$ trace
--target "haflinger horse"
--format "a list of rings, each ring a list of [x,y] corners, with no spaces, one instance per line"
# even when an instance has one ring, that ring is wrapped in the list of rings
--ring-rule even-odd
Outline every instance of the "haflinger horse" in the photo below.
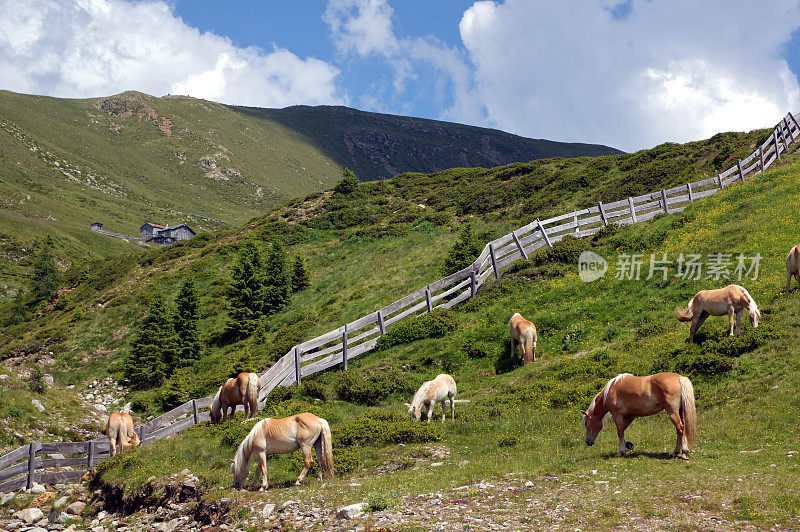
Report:
[[[696,431],[696,415],[693,385],[688,378],[674,373],[660,373],[648,376],[640,377],[625,373],[610,379],[606,385],[594,398],[586,411],[582,411],[587,445],[593,445],[597,436],[603,427],[606,416],[610,414],[615,422],[619,439],[619,456],[624,456],[626,449],[633,449],[634,444],[624,439],[624,431],[636,417],[648,416],[666,410],[676,428],[677,436],[676,446],[672,456],[688,460],[688,454],[694,446]]]
[[[127,413],[112,413],[108,418],[106,433],[110,443],[110,455],[113,456],[124,452],[132,447],[141,445],[141,442],[134,429],[134,424],[131,415]]]
[[[787,282],[786,284],[785,295],[788,295],[791,285],[792,276],[800,283],[800,245],[797,245],[789,252],[786,263],[787,271]]]
[[[447,374],[439,374],[434,380],[423,383],[414,396],[411,404],[406,403],[410,417],[416,421],[421,419],[423,405],[427,410],[427,422],[430,423],[434,408],[437,402],[442,404],[442,422],[444,422],[446,417],[445,402],[449,399],[451,411],[451,419],[454,420],[454,401],[457,391],[456,384],[453,378]]]
[[[677,319],[682,322],[692,321],[690,332],[690,342],[694,342],[694,336],[700,327],[710,315],[717,316],[728,314],[730,323],[730,336],[734,336],[734,323],[735,325],[736,336],[740,336],[740,320],[743,309],[747,308],[751,324],[754,328],[758,326],[761,315],[757,305],[752,297],[746,289],[738,285],[729,285],[723,288],[712,290],[703,290],[697,293],[689,302],[686,311],[676,306],[675,313]]]
[[[258,410],[258,397],[260,385],[260,380],[256,373],[246,373],[241,373],[235,378],[230,378],[218,391],[210,407],[210,418],[213,423],[217,423],[221,420],[226,421],[228,416],[227,411],[230,407],[232,417],[235,412],[237,405],[243,405],[244,411],[247,417],[254,417]]]
[[[511,343],[511,351],[510,355],[513,359],[514,353],[514,343],[517,342],[522,351],[521,357],[525,366],[535,360],[535,355],[537,339],[537,333],[535,325],[531,322],[522,317],[519,313],[515,313],[511,318],[509,323]]]
[[[253,453],[258,455],[259,465],[256,471],[253,487],[257,486],[258,474],[262,475],[262,490],[268,488],[267,469],[267,454],[286,454],[301,449],[304,457],[304,466],[295,484],[300,485],[313,463],[311,451],[313,445],[318,461],[321,465],[318,476],[320,481],[324,472],[326,478],[332,479],[334,475],[331,435],[330,427],[327,421],[310,413],[302,413],[279,419],[267,418],[258,422],[240,444],[231,465],[231,469],[234,479],[234,485],[239,488],[243,487],[249,472],[248,466]]]

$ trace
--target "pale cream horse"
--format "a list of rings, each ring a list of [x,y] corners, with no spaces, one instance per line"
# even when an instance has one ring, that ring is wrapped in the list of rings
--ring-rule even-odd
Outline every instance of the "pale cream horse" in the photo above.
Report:
[[[797,245],[789,252],[786,263],[787,271],[787,280],[785,293],[787,296],[790,289],[792,277],[794,277],[800,284],[800,245]]]
[[[516,340],[522,351],[521,357],[525,366],[535,360],[535,355],[537,340],[537,333],[535,325],[531,322],[523,318],[519,313],[515,313],[511,318],[509,323],[511,343],[511,351],[510,355],[513,359]]]
[[[619,440],[619,449],[618,456],[624,456],[626,449],[633,449],[634,445],[624,439],[624,431],[636,417],[648,416],[666,410],[676,429],[677,437],[676,446],[672,455],[688,461],[688,454],[694,446],[696,431],[696,414],[694,392],[691,381],[686,377],[673,373],[660,373],[648,376],[640,377],[625,373],[610,379],[605,386],[594,398],[586,411],[582,411],[587,445],[593,445],[597,436],[603,427],[606,415],[610,414],[616,424]]]
[[[730,323],[730,336],[734,336],[734,325],[737,337],[740,335],[740,320],[743,309],[747,308],[750,321],[754,328],[759,326],[760,312],[754,300],[746,289],[738,285],[729,285],[723,288],[712,290],[703,290],[697,293],[689,302],[686,311],[677,306],[675,310],[677,320],[684,322],[692,321],[690,332],[690,342],[694,342],[694,336],[699,328],[710,315],[717,316],[728,314]]]
[[[304,457],[304,466],[295,484],[300,485],[313,463],[311,452],[312,445],[321,466],[318,475],[320,481],[324,472],[326,478],[331,479],[334,475],[331,434],[328,422],[310,413],[302,413],[279,419],[267,418],[258,422],[240,444],[231,465],[235,487],[243,487],[249,472],[248,466],[253,453],[258,455],[259,464],[256,471],[253,487],[257,486],[258,474],[262,475],[262,490],[268,488],[267,469],[267,454],[286,454],[301,449]]]
[[[109,417],[107,424],[106,432],[110,445],[110,455],[113,456],[124,452],[132,447],[141,445],[141,442],[134,429],[134,424],[131,415],[127,413],[112,413]]]
[[[423,406],[427,408],[427,422],[430,422],[436,402],[442,404],[442,422],[444,422],[446,417],[445,402],[449,399],[451,411],[451,419],[454,420],[454,399],[457,393],[456,383],[450,375],[446,374],[439,374],[434,380],[423,383],[414,396],[411,404],[405,403],[408,408],[408,413],[415,421],[420,420]]]
[[[260,380],[256,373],[246,373],[241,373],[235,378],[230,378],[218,391],[210,407],[210,418],[213,423],[217,423],[221,420],[226,421],[228,416],[227,411],[230,407],[231,417],[235,412],[236,406],[242,404],[247,417],[254,417],[258,410],[258,397],[260,385]]]

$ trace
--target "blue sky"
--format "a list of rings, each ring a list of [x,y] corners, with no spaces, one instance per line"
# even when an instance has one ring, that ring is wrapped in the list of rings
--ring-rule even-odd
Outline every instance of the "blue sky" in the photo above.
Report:
[[[696,140],[727,130],[747,130],[771,125],[788,111],[800,111],[800,0],[773,0],[765,4],[744,0],[504,0],[493,1],[400,0],[76,0],[70,3],[41,0],[0,0],[0,89],[65,97],[96,97],[133,89],[156,95],[180,93],[227,103],[267,107],[331,104],[494,127],[529,137],[602,143],[630,151],[664,142]]]

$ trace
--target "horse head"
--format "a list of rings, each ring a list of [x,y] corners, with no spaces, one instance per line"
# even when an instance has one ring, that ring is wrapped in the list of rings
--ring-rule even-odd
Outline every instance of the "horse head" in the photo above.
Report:
[[[581,411],[583,415],[583,422],[586,433],[586,443],[588,446],[592,446],[603,427],[603,417],[598,417],[593,415],[593,411],[588,412],[586,411]]]
[[[415,407],[415,406],[411,404],[405,403],[406,406],[408,406],[408,413],[411,418],[415,421],[419,420],[421,416],[421,408],[419,407]]]
[[[759,311],[755,304],[751,304],[749,310],[749,317],[751,324],[754,328],[758,327],[759,321],[761,316]]]
[[[219,422],[221,418],[221,412],[218,406],[216,409],[213,404],[209,407],[210,409],[210,421],[214,424],[220,423]]]

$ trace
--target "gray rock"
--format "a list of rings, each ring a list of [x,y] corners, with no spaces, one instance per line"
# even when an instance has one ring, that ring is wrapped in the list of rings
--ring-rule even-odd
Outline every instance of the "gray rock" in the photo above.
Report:
[[[28,524],[33,524],[40,520],[44,517],[44,513],[40,509],[36,508],[28,508],[14,513],[12,516],[23,521]]]
[[[48,456],[53,459],[63,459],[65,458],[63,454],[57,453],[53,454],[49,454]]]
[[[534,485],[535,484],[531,481],[527,481],[525,484],[525,487],[533,487]]]
[[[4,505],[11,501],[15,496],[16,495],[12,492],[8,493],[5,493],[0,496],[0,506]]]
[[[357,503],[345,507],[339,508],[336,514],[338,518],[347,519],[353,519],[363,513],[366,503]]]
[[[5,381],[9,380],[9,376],[6,374],[0,374],[0,381]]]
[[[53,509],[57,509],[61,508],[66,505],[68,498],[67,496],[62,496],[62,497],[56,500],[53,505]]]
[[[264,507],[261,512],[261,516],[265,518],[269,517],[274,511],[276,507],[276,505],[271,503],[267,503]]]
[[[179,518],[175,518],[167,522],[161,522],[156,529],[157,532],[174,532],[181,522]]]
[[[39,400],[35,399],[34,398],[31,402],[31,403],[40,413],[45,411],[45,407],[43,406]]]
[[[59,509],[55,509],[51,510],[47,518],[50,523],[55,524],[62,524],[66,522],[68,518],[65,512]]]
[[[27,530],[26,532],[48,532],[47,529],[40,527],[35,527]]]
[[[29,491],[29,493],[34,494],[42,494],[46,492],[46,488],[45,486],[38,483],[34,482],[32,486]]]
[[[96,516],[97,520],[100,521],[104,520],[106,518],[107,514],[105,511],[100,511]]]
[[[102,412],[107,412],[107,408],[102,404],[98,404],[100,403],[93,405],[96,410]]]
[[[53,386],[54,384],[54,379],[53,375],[49,374],[44,374],[43,377],[44,382],[49,386]]]
[[[129,402],[122,407],[121,412],[126,413],[130,413],[132,409],[132,404],[133,403]]]
[[[284,508],[289,506],[298,504],[298,501],[288,500],[282,504],[283,509]]]
[[[77,516],[81,515],[87,503],[80,501],[75,501],[70,504],[66,507],[66,512]]]

